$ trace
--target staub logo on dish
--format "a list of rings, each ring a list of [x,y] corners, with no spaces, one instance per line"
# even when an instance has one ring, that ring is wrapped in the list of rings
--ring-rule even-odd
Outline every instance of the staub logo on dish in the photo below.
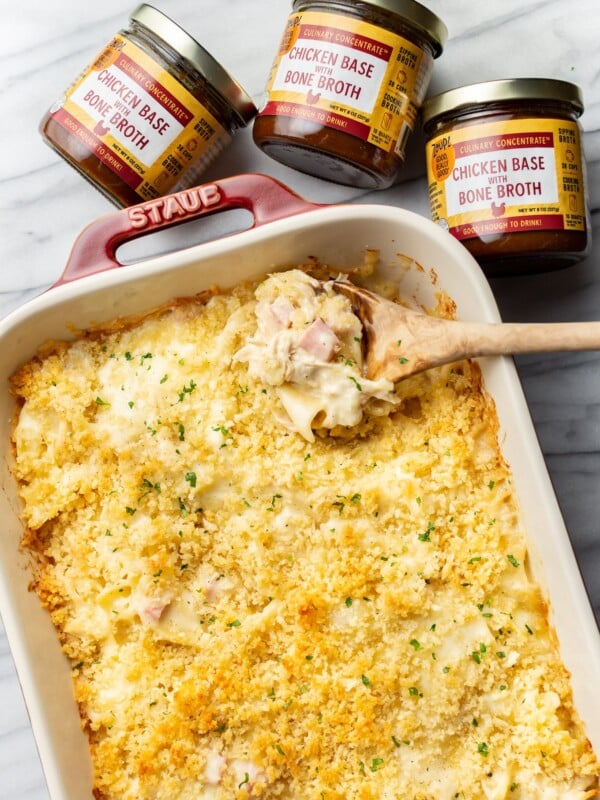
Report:
[[[196,216],[208,209],[218,206],[222,201],[221,189],[215,184],[207,184],[202,186],[188,189],[175,194],[149,201],[132,207],[128,209],[128,216],[131,226],[136,229],[142,229],[149,226],[162,224],[178,218],[182,219],[189,216]]]

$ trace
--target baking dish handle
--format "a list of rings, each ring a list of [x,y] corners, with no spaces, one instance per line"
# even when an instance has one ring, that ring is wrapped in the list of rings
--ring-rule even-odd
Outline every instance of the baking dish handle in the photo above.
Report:
[[[245,209],[253,215],[253,227],[318,208],[317,204],[306,201],[277,180],[263,174],[243,174],[208,183],[129,207],[100,218],[86,227],[76,239],[64,270],[54,287],[100,272],[123,266],[117,259],[117,249],[124,244],[142,236],[172,227],[200,217],[232,209]]]

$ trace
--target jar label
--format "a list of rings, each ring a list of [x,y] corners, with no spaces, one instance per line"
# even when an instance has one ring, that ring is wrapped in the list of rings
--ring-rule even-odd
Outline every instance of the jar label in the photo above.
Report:
[[[583,167],[578,123],[569,120],[531,118],[465,126],[437,136],[427,142],[426,153],[432,218],[461,240],[490,235],[538,231],[584,231],[586,227],[586,211]]]
[[[159,64],[125,37],[116,36],[96,60],[71,86],[62,100],[51,109],[52,118],[83,143],[100,161],[138,194],[141,199],[151,199],[193,184],[196,178],[229,142],[231,137],[209,110]]]
[[[433,67],[433,57],[412,42],[381,27],[342,15],[308,11],[291,15],[267,85],[268,99],[260,114],[299,118],[346,133],[363,140],[387,152],[402,156],[408,136],[414,127],[418,111],[425,95]]]

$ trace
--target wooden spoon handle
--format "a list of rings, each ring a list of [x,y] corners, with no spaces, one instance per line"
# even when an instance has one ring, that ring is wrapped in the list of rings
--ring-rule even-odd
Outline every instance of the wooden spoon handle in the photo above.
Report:
[[[506,354],[516,354],[540,352],[589,350],[600,349],[600,320],[586,322],[542,323],[480,323],[458,322],[451,338],[456,348],[457,355],[462,354],[467,357]]]

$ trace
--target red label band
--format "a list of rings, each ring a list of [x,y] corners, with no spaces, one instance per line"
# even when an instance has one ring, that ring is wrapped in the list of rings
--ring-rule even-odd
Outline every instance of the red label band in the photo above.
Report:
[[[548,215],[530,215],[475,221],[450,228],[450,232],[457,238],[462,240],[489,235],[512,233],[519,233],[565,229],[563,216],[559,214],[550,214]]]
[[[70,133],[75,136],[100,160],[134,190],[142,183],[143,178],[138,174],[120,157],[83,125],[73,116],[61,108],[53,114],[53,118]]]
[[[363,140],[367,141],[371,130],[368,125],[349,119],[342,115],[313,106],[285,102],[271,101],[260,111],[261,115],[274,115],[291,117],[317,123],[330,128],[347,133]]]

